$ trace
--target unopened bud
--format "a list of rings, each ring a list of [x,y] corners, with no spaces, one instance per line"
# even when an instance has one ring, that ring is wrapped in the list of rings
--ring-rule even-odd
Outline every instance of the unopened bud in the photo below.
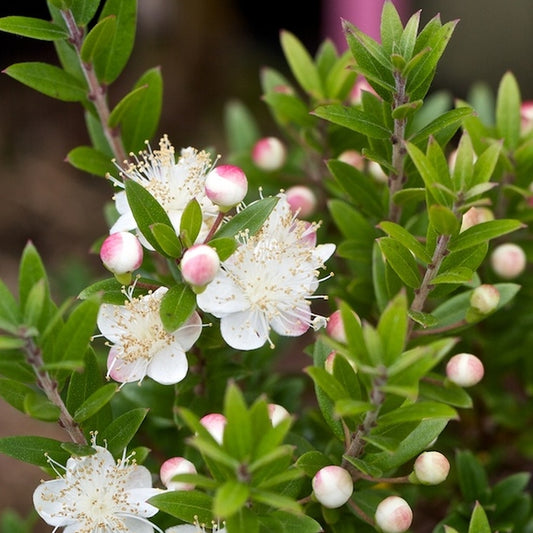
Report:
[[[484,374],[484,368],[480,359],[473,355],[468,353],[459,353],[461,354],[454,355],[448,362],[446,366],[446,375],[450,381],[462,387],[470,387],[475,385],[480,382]]]
[[[205,182],[205,192],[207,197],[224,212],[225,212],[237,205],[245,198],[248,190],[248,183],[246,175],[239,167],[232,165],[221,165],[214,168],[207,176]]]
[[[290,418],[290,414],[282,405],[270,403],[268,405],[268,409],[269,417],[271,421],[273,427],[277,426],[281,422],[286,419]]]
[[[469,228],[474,226],[480,223],[489,221],[494,219],[494,215],[492,211],[488,208],[484,207],[472,207],[463,214],[461,224],[460,232],[462,232]]]
[[[513,243],[507,243],[497,246],[493,251],[490,258],[492,268],[497,275],[505,279],[513,279],[519,276],[525,269],[527,260],[523,249],[519,246]]]
[[[348,471],[338,466],[332,465],[321,468],[312,479],[312,486],[316,498],[325,508],[338,508],[345,504],[350,498],[353,492],[353,481]]]
[[[365,160],[361,153],[356,150],[350,149],[344,151],[338,156],[338,160],[351,165],[359,170],[363,171],[365,164]]]
[[[160,474],[161,481],[166,488],[173,491],[186,490],[193,490],[195,486],[194,484],[176,481],[172,481],[173,477],[179,474],[196,474],[197,471],[193,463],[182,457],[174,457],[167,460],[161,465]]]
[[[408,530],[411,525],[413,518],[413,513],[408,503],[402,498],[398,496],[389,496],[380,502],[376,508],[375,517],[376,524],[380,527],[383,533],[402,533]]]
[[[262,170],[267,171],[274,171],[280,169],[285,164],[287,153],[286,147],[278,137],[265,137],[256,142],[252,149],[252,159],[256,166]]]
[[[327,334],[334,340],[341,343],[346,344],[347,340],[344,324],[342,319],[342,315],[340,310],[336,310],[329,316],[327,324],[326,329]],[[356,313],[352,311],[353,315],[360,324],[361,322],[359,317]]]
[[[290,206],[291,211],[300,217],[305,218],[313,214],[317,204],[317,199],[313,191],[306,186],[296,185],[286,190],[286,198]]]
[[[496,309],[500,300],[500,294],[498,290],[494,285],[486,284],[482,284],[473,290],[470,299],[470,304],[475,310],[484,315],[491,313]]]
[[[422,484],[427,485],[436,485],[442,483],[448,476],[450,468],[449,462],[443,454],[437,451],[427,451],[420,454],[415,461],[414,466],[414,471],[415,479]]]
[[[201,291],[208,284],[213,280],[220,266],[220,261],[217,253],[215,249],[208,245],[200,244],[191,247],[184,252],[180,265],[182,274],[185,281]]]
[[[226,417],[224,415],[217,413],[210,413],[201,418],[200,422],[207,430],[218,444],[222,444],[223,440],[224,431],[227,421]]]
[[[521,105],[520,111],[521,119],[521,133],[526,134],[530,132],[533,128],[533,101],[524,101]]]
[[[118,232],[110,235],[104,240],[100,250],[100,257],[104,266],[114,274],[122,282],[126,284],[131,280],[131,272],[139,268],[142,263],[143,257],[143,250],[141,245],[136,236],[129,232]]]
[[[377,181],[381,183],[387,183],[388,179],[387,174],[383,170],[380,164],[374,161],[369,161],[368,166],[368,173]]]

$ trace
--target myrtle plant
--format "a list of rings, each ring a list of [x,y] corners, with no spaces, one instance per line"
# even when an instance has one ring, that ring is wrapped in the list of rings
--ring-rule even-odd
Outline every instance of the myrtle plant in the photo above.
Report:
[[[0,282],[0,397],[27,416],[61,426],[65,439],[12,435],[0,439],[0,452],[41,468],[44,478],[33,492],[34,512],[51,528],[71,533],[134,532],[319,533],[433,531],[440,533],[533,532],[530,470],[533,440],[525,429],[533,420],[533,338],[529,305],[533,284],[526,265],[533,253],[528,225],[533,212],[533,117],[512,73],[504,73],[496,94],[479,83],[464,100],[431,90],[433,78],[457,23],[433,18],[422,27],[417,12],[404,25],[391,1],[384,2],[379,42],[343,20],[348,49],[341,54],[327,39],[313,56],[288,30],[279,34],[287,72],[264,68],[260,75],[263,99],[279,135],[267,135],[246,105],[232,100],[224,110],[226,154],[207,147],[173,147],[170,133],[158,133],[164,84],[160,68],[148,69],[118,102],[112,102],[108,89],[128,65],[135,39],[137,0],[48,0],[50,20],[16,16],[0,18],[0,30],[53,43],[60,65],[24,61],[3,69],[8,76],[52,98],[82,104],[89,144],[72,148],[66,158],[75,168],[109,181],[109,202],[102,211],[110,231],[93,244],[102,261],[101,273],[73,298],[57,304],[38,250],[30,241],[21,254],[17,295]],[[25,520],[4,512],[4,531],[28,531]]]

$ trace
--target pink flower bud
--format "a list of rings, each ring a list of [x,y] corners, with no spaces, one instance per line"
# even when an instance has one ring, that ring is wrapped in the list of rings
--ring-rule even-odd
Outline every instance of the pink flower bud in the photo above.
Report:
[[[333,339],[338,342],[345,344],[347,343],[347,339],[343,321],[342,320],[341,310],[336,310],[329,316],[326,328],[326,333]],[[353,314],[359,323],[360,325],[360,318],[354,311]]]
[[[414,466],[414,472],[417,480],[421,483],[427,485],[436,485],[442,483],[447,478],[450,468],[449,462],[443,454],[437,451],[427,451],[420,454],[415,461]]]
[[[220,265],[220,261],[217,253],[215,249],[208,245],[203,244],[199,244],[191,247],[184,252],[180,265],[182,274],[185,281],[195,287],[202,288],[212,281],[218,271]]]
[[[326,371],[330,374],[333,374],[334,363],[335,359],[337,356],[337,352],[335,351],[331,351],[328,355],[324,362],[324,367]]]
[[[519,246],[513,243],[507,243],[497,246],[493,251],[490,258],[492,268],[497,275],[505,279],[513,279],[519,276],[525,269],[527,260],[523,249]]]
[[[312,190],[307,187],[298,185],[289,188],[286,192],[286,197],[292,212],[303,218],[310,216],[315,210],[317,203],[317,199]]]
[[[174,457],[167,460],[161,465],[160,472],[160,477],[163,484],[167,489],[175,491],[182,490],[193,490],[196,485],[193,484],[175,481],[172,481],[173,477],[179,474],[196,474],[197,471],[193,463],[182,457]]]
[[[290,414],[282,405],[270,403],[268,406],[269,417],[272,423],[273,428],[274,427],[284,420],[290,418]]]
[[[349,149],[344,151],[338,156],[338,160],[351,165],[359,170],[363,171],[365,164],[365,160],[360,152],[356,150]]]
[[[224,212],[239,204],[246,196],[248,189],[248,182],[245,174],[240,167],[232,165],[220,165],[210,171],[205,180],[205,192],[207,197]]]
[[[402,533],[408,530],[413,520],[413,513],[408,503],[403,498],[396,496],[389,496],[380,502],[377,507],[375,514],[375,519],[376,523],[384,533]]]
[[[267,171],[274,171],[279,169],[285,164],[287,153],[285,145],[276,137],[265,137],[256,142],[252,149],[252,159],[256,166],[262,170]]]
[[[223,440],[224,431],[227,421],[225,416],[221,414],[216,413],[212,413],[206,415],[200,419],[200,423],[205,427],[214,439],[218,444],[222,444]]]
[[[143,250],[141,245],[136,236],[129,232],[119,232],[109,235],[104,241],[100,250],[100,257],[105,267],[116,275],[121,275],[130,273],[141,266],[143,258]]]
[[[495,310],[500,300],[500,294],[498,290],[495,286],[488,284],[482,284],[473,290],[470,299],[470,305],[477,311],[482,314],[489,314]]]
[[[341,467],[332,465],[321,468],[312,479],[312,486],[316,498],[324,507],[331,508],[338,508],[345,504],[350,498],[353,492],[353,481],[348,471]]]
[[[494,220],[494,215],[492,211],[488,208],[482,207],[472,207],[462,215],[462,220],[461,224],[460,233],[471,227],[483,222]]]
[[[526,134],[530,132],[533,128],[533,101],[524,101],[521,105],[520,111],[521,119],[521,133]]]
[[[484,374],[484,368],[480,359],[473,355],[468,353],[461,353],[453,356],[448,362],[446,368],[446,373],[449,380],[454,383],[462,387],[470,387],[475,385],[480,382]]]

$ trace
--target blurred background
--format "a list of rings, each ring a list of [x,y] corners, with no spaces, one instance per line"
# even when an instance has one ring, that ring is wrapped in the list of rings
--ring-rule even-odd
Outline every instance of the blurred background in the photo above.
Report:
[[[223,108],[230,99],[239,99],[253,111],[266,135],[276,132],[260,96],[259,70],[266,65],[288,74],[279,43],[280,28],[293,32],[313,55],[323,38],[330,37],[341,48],[345,48],[340,22],[341,16],[376,38],[383,0],[308,0],[303,11],[301,2],[282,0],[255,3],[244,0],[139,0],[138,38],[129,65],[110,91],[110,103],[115,105],[145,70],[157,65],[161,66],[164,82],[164,100],[160,134],[167,133],[174,146],[211,146],[224,155]],[[0,279],[15,289],[19,257],[28,238],[36,245],[51,275],[58,300],[77,293],[89,277],[105,275],[97,256],[88,252],[91,244],[108,230],[101,210],[112,194],[111,184],[102,179],[81,173],[64,162],[65,155],[74,147],[88,143],[81,108],[77,105],[53,100],[21,85],[7,76],[0,76],[0,177],[2,204],[0,211]],[[422,25],[439,12],[443,21],[461,19],[441,63],[432,90],[447,90],[455,97],[465,98],[474,83],[482,81],[495,91],[503,74],[508,70],[513,71],[521,86],[523,100],[533,99],[533,74],[531,55],[533,48],[533,13],[530,0],[468,0],[395,0],[404,21],[417,10],[422,9]],[[0,456],[0,511],[12,507],[25,516],[31,508],[31,494],[42,475],[37,468]],[[25,61],[56,61],[53,45],[0,33],[0,70],[13,63]],[[53,425],[37,424],[0,401],[0,437],[17,433],[64,438]],[[21,15],[49,18],[45,0],[23,0],[19,2],[2,2],[0,16]]]

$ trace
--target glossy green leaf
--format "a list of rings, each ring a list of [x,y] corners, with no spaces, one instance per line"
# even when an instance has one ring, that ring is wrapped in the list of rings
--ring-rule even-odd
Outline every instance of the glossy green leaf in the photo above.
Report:
[[[90,64],[100,65],[99,59],[103,56],[108,54],[110,49],[110,45],[114,37],[116,30],[116,16],[110,15],[97,23],[89,32],[84,39],[80,51],[81,60],[85,63]],[[99,78],[102,73],[96,67],[96,73]]]
[[[114,107],[110,114],[108,121],[108,126],[111,128],[115,128],[119,126],[128,112],[129,113],[136,112],[138,104],[142,101],[144,95],[143,93],[148,89],[148,85],[144,85],[134,89],[121,99],[119,103]]]
[[[365,413],[375,408],[373,404],[366,402],[349,399],[344,399],[336,401],[334,406],[335,412],[339,417],[352,417],[360,415]]]
[[[460,233],[456,237],[452,238],[448,247],[450,251],[457,251],[476,246],[490,240],[518,230],[524,227],[523,223],[517,220],[507,219],[500,219],[480,223],[475,225]]]
[[[331,459],[325,454],[321,452],[313,450],[305,453],[298,458],[296,462],[296,466],[304,471],[307,476],[311,478],[322,468],[331,464]]]
[[[7,331],[15,332],[20,322],[20,311],[17,302],[11,292],[3,281],[0,279],[0,329],[3,329]]]
[[[308,106],[299,98],[292,94],[277,92],[272,92],[264,95],[263,99],[271,108],[274,115],[281,125],[294,124],[303,128],[311,128],[316,125],[316,120],[309,112]]]
[[[23,347],[25,343],[25,340],[19,338],[0,335],[0,351],[4,350],[8,350],[19,349]],[[3,329],[3,328],[0,322],[0,328]]]
[[[520,108],[521,102],[520,90],[516,79],[511,72],[507,72],[501,79],[498,89],[496,104],[496,123],[499,134],[503,140],[505,148],[509,150],[513,150],[517,147],[520,136],[521,120]]]
[[[196,198],[192,198],[186,206],[183,212],[180,223],[180,236],[184,241],[186,246],[192,246],[196,240],[201,229],[203,220],[202,210]]]
[[[256,201],[250,204],[245,208],[220,227],[213,237],[217,239],[222,238],[232,238],[246,231],[249,235],[253,235],[260,230],[264,222],[268,218],[278,201],[279,197],[273,196]]]
[[[162,109],[163,89],[163,81],[160,68],[156,67],[146,71],[139,79],[133,87],[134,92],[139,89],[145,87],[138,95],[135,106],[129,106],[124,111],[121,121],[121,129],[122,137],[125,148],[128,152],[136,152],[143,149],[147,140],[151,139],[158,129]]]
[[[173,227],[165,210],[151,194],[141,185],[131,179],[125,180],[125,188],[128,202],[136,221],[140,231],[150,244],[158,251],[164,255],[164,252],[155,238],[150,228],[153,224],[160,223]]]
[[[463,191],[470,187],[470,185],[473,181],[474,167],[474,163],[476,155],[474,151],[471,139],[467,132],[464,132],[460,138],[456,152],[455,162],[453,166],[452,178],[455,185],[455,190],[461,190]]]
[[[28,296],[24,306],[23,321],[26,326],[38,328],[39,324],[46,301],[47,293],[47,287],[44,279],[41,279],[32,287],[28,294]]]
[[[172,258],[179,258],[182,252],[182,247],[178,237],[174,228],[162,223],[155,223],[149,226],[154,238],[157,242],[159,246],[166,256]]]
[[[91,339],[95,332],[96,320],[100,303],[98,297],[91,297],[81,302],[73,311],[64,325],[55,341],[53,360],[45,360],[46,363],[69,360],[73,361],[82,359]]]
[[[213,247],[216,251],[219,257],[220,261],[224,261],[230,257],[234,253],[238,246],[238,243],[236,239],[228,238],[216,238],[208,242],[209,246]]]
[[[298,502],[294,499],[286,495],[274,492],[254,488],[254,489],[251,495],[253,500],[256,502],[267,505],[275,509],[280,509],[296,513],[301,513],[301,508]]]
[[[23,404],[24,412],[35,419],[48,422],[57,422],[61,413],[60,408],[49,400],[42,392],[33,391],[25,396]]]
[[[261,531],[281,533],[319,533],[323,531],[322,526],[314,519],[302,513],[298,514],[281,510],[271,511],[268,514],[258,517],[262,527]],[[251,529],[240,529],[237,531],[245,531],[248,533],[252,533]]]
[[[471,282],[474,274],[472,270],[466,267],[458,267],[449,269],[445,272],[434,277],[431,281],[431,285],[446,284],[463,284]]]
[[[322,98],[324,93],[320,77],[311,57],[301,42],[290,31],[284,30],[280,32],[280,39],[283,52],[294,76],[303,89],[315,98]]]
[[[251,453],[253,437],[251,417],[246,404],[242,393],[234,383],[230,383],[227,388],[224,399],[224,411],[227,421],[224,431],[224,446],[233,457],[241,461],[245,459]]]
[[[113,277],[96,282],[82,290],[78,296],[79,299],[84,300],[92,296],[97,295],[102,298],[102,303],[110,303],[116,305],[124,305],[125,301],[128,299],[124,293],[124,286]],[[163,285],[161,282],[147,278],[139,277],[139,283],[153,288],[154,290]],[[140,289],[137,284],[133,290],[133,298],[147,293],[147,289]]]
[[[403,25],[398,12],[391,1],[384,2],[381,17],[380,31],[381,41],[384,50],[387,54],[391,54],[394,50],[395,47],[399,45],[403,32]]]
[[[136,28],[137,10],[137,4],[136,0],[107,0],[100,16],[99,22],[112,15],[116,15],[116,30],[105,55],[99,55],[95,57],[95,69],[99,76],[99,81],[109,85],[117,78],[124,68],[128,60],[133,49]]]
[[[245,504],[250,494],[250,489],[247,485],[236,480],[228,480],[222,485],[218,489],[215,495],[213,506],[213,511],[216,516],[223,516],[224,518],[228,518],[241,509]]]
[[[71,74],[54,65],[40,62],[26,62],[13,64],[2,71],[27,86],[50,97],[69,102],[81,102],[85,100],[87,96],[87,88],[81,81]]]
[[[95,391],[89,396],[75,412],[73,416],[74,420],[78,423],[82,423],[95,414],[110,401],[118,390],[118,385],[115,383],[108,383]]]
[[[388,221],[383,221],[377,226],[391,237],[400,242],[405,247],[411,251],[419,260],[427,265],[432,261],[431,255],[427,251],[426,249],[417,238],[404,228],[398,224]]]
[[[423,401],[396,409],[379,417],[378,421],[378,425],[382,427],[385,426],[410,422],[416,422],[422,420],[426,420],[438,418],[453,419],[457,419],[458,417],[456,410],[448,405],[437,402]]]
[[[43,467],[49,467],[47,455],[56,461],[61,464],[65,464],[69,456],[61,447],[61,442],[57,440],[49,438],[36,436],[10,436],[8,437],[0,438],[0,453],[4,454],[24,462]]]
[[[7,378],[0,378],[0,396],[13,407],[19,411],[24,412],[24,398],[29,394],[34,392],[34,389],[27,385]]]
[[[422,106],[423,102],[422,100],[417,100],[415,101],[406,103],[395,107],[392,113],[392,118],[396,120],[405,120],[411,116]]]
[[[417,35],[420,21],[420,10],[411,16],[406,24],[400,39],[399,46],[400,52],[404,58],[408,61],[411,59],[416,42]]]
[[[107,448],[114,457],[120,457],[130,442],[137,432],[148,412],[147,408],[136,408],[122,414],[117,417],[106,427],[101,430],[98,435],[98,442],[107,442]]]
[[[323,368],[314,366],[305,368],[306,373],[312,378],[316,385],[322,389],[327,394],[330,399],[334,401],[347,398],[350,396],[339,381],[337,380]]]
[[[350,107],[339,104],[328,104],[319,106],[313,110],[313,114],[321,118],[333,123],[363,134],[373,139],[391,139],[392,131],[369,115],[361,110],[354,107]]]
[[[201,523],[210,524],[214,518],[212,511],[212,507],[213,501],[212,497],[203,492],[194,490],[188,491],[165,491],[149,499],[148,502],[167,514],[171,515],[191,524],[196,520]]]
[[[479,502],[476,502],[474,509],[472,513],[471,519],[469,524],[468,533],[491,533],[492,530],[490,525],[485,511]]]
[[[452,210],[442,205],[435,205],[430,205],[428,212],[430,222],[435,231],[438,235],[451,235],[457,232],[459,228],[459,222]]]
[[[29,241],[25,247],[22,254],[19,271],[19,300],[22,311],[24,312],[28,297],[30,292],[36,283],[43,279],[47,286],[47,275],[39,253],[31,241]]]
[[[51,22],[36,18],[21,16],[8,16],[0,18],[0,31],[6,32],[26,37],[47,41],[51,41],[68,38],[68,33],[61,27]]]
[[[380,318],[377,329],[381,339],[383,347],[384,358],[383,362],[387,366],[395,362],[401,355],[404,349],[407,333],[407,299],[405,291],[401,291],[387,306],[383,312]]]
[[[116,171],[116,168],[109,157],[104,153],[92,147],[86,146],[80,146],[71,150],[67,155],[67,161],[72,164],[75,168],[97,176],[105,177],[110,174]]]
[[[448,404],[463,409],[470,409],[473,404],[472,398],[464,388],[449,382],[444,382],[444,380],[440,382],[435,378],[431,381],[429,380],[421,380],[419,384],[419,392],[421,397],[426,399]]]
[[[370,359],[363,335],[363,330],[360,322],[346,302],[341,301],[339,307],[346,334],[348,347],[351,355],[354,359],[356,363],[364,365],[371,364]]]
[[[78,25],[83,26],[87,25],[92,19],[96,13],[101,2],[101,0],[77,0],[74,2],[68,2],[71,4],[70,8],[76,21]]]
[[[476,500],[485,501],[488,495],[488,477],[479,459],[469,450],[458,450],[455,457],[458,480],[462,495],[466,502],[475,502]]]
[[[494,143],[489,146],[477,159],[474,166],[473,180],[467,185],[474,186],[484,184],[490,180],[496,168],[502,148],[501,143]]]
[[[174,332],[182,326],[190,317],[196,308],[196,297],[189,285],[180,283],[171,287],[164,295],[160,307],[160,316],[165,329],[169,332]]]
[[[443,113],[426,125],[409,139],[411,143],[418,146],[422,146],[424,141],[425,141],[432,136],[437,136],[439,132],[451,128],[455,130],[459,128],[465,118],[471,116],[474,110],[469,107],[461,107]]]
[[[404,283],[409,287],[414,288],[418,288],[421,282],[421,276],[415,260],[411,252],[400,243],[390,237],[383,237],[378,240],[378,244],[388,263]]]

